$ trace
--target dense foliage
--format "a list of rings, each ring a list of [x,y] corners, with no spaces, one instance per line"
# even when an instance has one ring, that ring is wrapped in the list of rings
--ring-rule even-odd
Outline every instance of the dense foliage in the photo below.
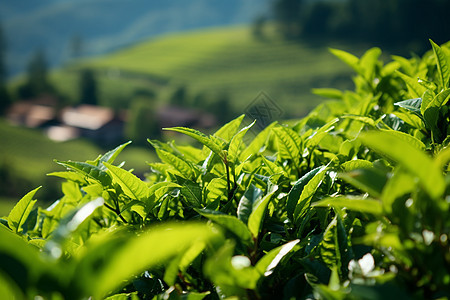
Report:
[[[113,163],[127,143],[89,162],[56,161],[68,170],[49,174],[65,179],[62,185],[64,196],[46,209],[34,208],[36,189],[24,196],[0,224],[0,294],[28,298],[36,296],[55,299],[101,298],[118,299],[203,299],[212,299],[232,297],[255,299],[342,299],[421,298],[432,299],[450,296],[450,215],[448,163],[450,159],[449,141],[450,45],[438,46],[432,42],[432,49],[421,58],[394,57],[392,62],[385,64],[380,60],[380,48],[370,49],[360,58],[339,50],[331,51],[355,70],[355,91],[319,90],[314,92],[336,99],[319,106],[306,117],[287,126],[275,122],[251,138],[245,138],[255,132],[252,124],[242,127],[243,116],[232,121],[210,136],[189,128],[175,127],[168,130],[188,135],[198,142],[196,147],[149,140],[162,162],[149,164],[151,171],[145,180],[139,179],[121,163]]]

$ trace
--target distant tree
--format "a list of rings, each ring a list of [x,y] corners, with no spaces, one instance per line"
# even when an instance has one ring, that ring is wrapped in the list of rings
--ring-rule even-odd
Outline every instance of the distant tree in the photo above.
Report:
[[[146,145],[148,138],[152,139],[156,139],[161,137],[161,131],[160,133],[159,123],[156,116],[156,110],[153,101],[149,101],[149,99],[142,98],[133,99],[129,112],[128,121],[126,125],[125,132],[127,138],[131,139],[135,144],[140,145]]]
[[[275,21],[276,21],[281,32],[284,37],[290,39],[294,39],[300,37],[301,33],[301,22],[302,10],[304,6],[303,0],[275,0],[272,4],[272,9],[274,16]]]
[[[80,76],[80,102],[86,104],[94,105],[98,105],[98,91],[97,82],[96,78],[95,73],[92,69],[85,69],[81,71]]]
[[[48,68],[46,59],[43,51],[38,49],[32,57],[28,64],[27,69],[27,78],[25,84],[19,87],[19,97],[26,99],[38,96],[47,93],[53,93],[54,89],[48,80]]]
[[[170,97],[169,101],[171,105],[182,107],[186,106],[188,103],[188,99],[187,90],[185,86],[180,86],[174,91]]]
[[[208,108],[208,112],[214,114],[220,124],[224,124],[228,121],[234,117],[233,112],[233,110],[230,104],[230,98],[228,94],[224,92],[224,93],[219,94],[215,100],[215,101],[211,102],[211,103]]]
[[[0,24],[0,115],[2,115],[9,106],[11,103],[11,99],[6,87],[6,83],[7,73],[5,60],[6,48],[6,43],[5,38],[3,32],[2,26]]]

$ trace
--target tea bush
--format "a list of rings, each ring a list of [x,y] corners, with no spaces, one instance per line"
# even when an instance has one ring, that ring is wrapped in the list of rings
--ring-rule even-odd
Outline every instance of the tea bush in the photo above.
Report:
[[[62,186],[64,196],[47,208],[35,208],[33,199],[39,188],[27,193],[0,223],[0,294],[13,298],[58,299],[209,299],[228,298],[257,299],[320,299],[445,298],[450,296],[450,202],[449,151],[450,44],[439,46],[431,41],[432,49],[422,57],[404,58],[395,56],[385,65],[380,59],[381,49],[371,48],[360,58],[336,49],[330,51],[356,71],[353,91],[322,89],[313,92],[333,99],[320,105],[306,117],[288,126],[275,122],[249,140],[244,137],[253,129],[254,122],[242,127],[244,116],[240,116],[209,136],[193,129],[178,127],[166,129],[192,137],[196,147],[150,140],[161,162],[148,164],[151,170],[143,181],[121,163],[115,163],[117,156],[129,143],[121,145],[94,160],[82,161],[55,161],[67,169],[49,174],[64,179]]]

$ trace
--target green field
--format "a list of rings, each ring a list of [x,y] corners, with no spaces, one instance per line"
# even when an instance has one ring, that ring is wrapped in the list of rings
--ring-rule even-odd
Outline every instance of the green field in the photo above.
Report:
[[[77,98],[77,70],[84,67],[94,68],[98,71],[102,104],[125,107],[136,89],[152,89],[158,96],[158,101],[163,102],[167,99],[167,94],[179,86],[186,86],[192,96],[202,93],[208,96],[223,93],[228,95],[236,112],[242,113],[260,91],[264,91],[280,104],[287,117],[301,116],[319,103],[322,99],[311,94],[311,88],[322,87],[331,87],[342,88],[351,86],[349,78],[351,70],[329,53],[328,46],[348,50],[348,46],[331,42],[300,43],[281,40],[273,34],[265,40],[258,40],[252,37],[250,29],[246,27],[215,28],[213,29],[168,35],[146,41],[104,56],[90,58],[75,62],[53,73],[52,79],[59,90],[70,98]]]
[[[53,159],[62,160],[79,160],[94,159],[105,151],[85,140],[76,140],[60,143],[47,139],[41,131],[11,126],[5,121],[0,119],[0,137],[1,141],[0,152],[0,166],[4,169],[8,169],[9,178],[16,189],[30,189],[42,185],[53,184],[57,184],[58,179],[51,177],[47,177],[46,174],[55,171],[60,171],[64,169],[54,162]],[[118,159],[126,162],[127,168],[134,168],[138,173],[142,174],[148,170],[145,161],[154,161],[154,156],[149,144],[148,149],[129,146],[123,152]],[[9,188],[2,186],[0,196],[0,213],[1,215],[3,207],[10,205],[3,203],[9,200],[18,200],[11,196],[6,198],[3,191]],[[53,196],[46,194],[44,198],[50,198]],[[21,194],[25,194],[29,190],[23,190]],[[8,181],[4,177],[3,181]],[[0,183],[4,186],[5,182]]]

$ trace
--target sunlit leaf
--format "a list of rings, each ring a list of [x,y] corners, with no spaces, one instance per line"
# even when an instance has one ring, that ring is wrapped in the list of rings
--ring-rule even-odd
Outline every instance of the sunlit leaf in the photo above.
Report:
[[[195,139],[208,148],[220,157],[223,158],[224,156],[223,149],[223,145],[219,144],[217,139],[213,139],[209,137],[197,130],[183,127],[175,127],[171,128],[164,128],[164,130],[174,131],[177,132],[182,133],[191,137]]]
[[[224,125],[218,130],[214,133],[215,136],[221,138],[226,141],[230,142],[232,138],[237,132],[245,116],[244,114],[233,120]]]
[[[313,196],[321,184],[326,174],[327,166],[322,166],[312,178],[306,184],[301,192],[300,197],[297,201],[294,212],[294,221],[297,222],[300,218],[310,206],[312,196]]]
[[[249,217],[248,222],[248,228],[253,236],[253,237],[257,238],[261,230],[266,213],[268,205],[274,193],[276,192],[277,188],[273,188],[275,189],[270,193],[262,198],[260,201],[256,203],[257,206],[253,208],[253,210]]]
[[[60,161],[54,160],[59,164],[80,174],[90,179],[100,182],[102,185],[107,186],[111,183],[111,178],[106,171],[103,170],[99,167],[83,162],[64,161]]]
[[[188,178],[192,178],[194,174],[194,172],[193,168],[189,163],[182,159],[169,152],[163,150],[157,149],[156,148],[156,152],[159,158],[164,162],[174,167],[183,177]]]
[[[296,132],[291,129],[286,127],[279,126],[273,128],[273,133],[277,136],[278,154],[280,159],[289,159],[295,162],[299,160],[301,156],[302,150],[302,141],[300,137]]]
[[[81,259],[78,265],[80,280],[89,282],[89,290],[96,298],[100,298],[110,292],[110,291],[123,285],[123,281],[129,279],[145,270],[156,267],[168,262],[172,258],[177,255],[184,252],[193,245],[200,242],[208,242],[221,236],[208,225],[197,223],[190,223],[188,224],[167,224],[155,227],[135,237],[130,238],[110,249],[107,253],[92,251],[87,252]],[[103,267],[95,268],[91,264],[97,262]],[[101,247],[100,243],[97,247]]]
[[[246,224],[247,224],[248,220],[249,217],[253,210],[253,205],[262,198],[263,194],[263,191],[252,184],[251,184],[242,197],[239,202],[237,213],[238,218]]]
[[[36,193],[40,188],[39,187],[28,193],[16,204],[11,211],[8,216],[8,225],[10,229],[19,234],[23,232],[23,226],[29,215],[33,207],[36,202],[33,198]]]
[[[443,194],[445,187],[444,180],[440,170],[426,154],[409,143],[388,132],[377,132],[373,131],[362,134],[360,138],[368,147],[382,154],[387,156],[397,162],[419,179],[425,190],[434,198],[438,198]]]
[[[196,209],[197,212],[203,216],[209,219],[222,226],[226,229],[233,233],[238,237],[239,237],[241,241],[247,244],[251,243],[252,239],[251,233],[245,224],[240,220],[234,216],[224,214],[220,212],[216,211],[209,210],[203,209]]]
[[[231,140],[228,148],[228,152],[227,161],[232,163],[236,163],[237,159],[239,158],[239,154],[240,150],[243,145],[243,138],[244,136],[250,128],[254,125],[256,121],[254,121],[249,125],[240,130],[240,131],[233,136]]]
[[[133,174],[123,169],[107,163],[103,163],[107,168],[109,172],[114,180],[116,182],[120,185],[125,194],[129,197],[133,199],[143,201],[148,195],[148,187],[146,183],[145,183]]]
[[[104,168],[103,162],[105,162],[111,164],[114,162],[117,157],[122,151],[124,148],[130,144],[131,144],[131,140],[127,142],[122,144],[112,150],[109,151],[102,156],[100,158],[98,165],[100,168]]]
[[[323,167],[317,167],[304,175],[298,180],[295,182],[290,192],[289,193],[287,202],[286,207],[287,213],[290,218],[293,219],[295,209],[300,199],[300,195],[301,195],[304,188],[308,183],[315,175],[321,171],[323,171]]]
[[[447,58],[445,54],[441,48],[435,43],[431,40],[430,41],[430,42],[432,46],[436,61],[439,74],[440,78],[440,82],[442,86],[444,89],[449,87],[450,73],[449,67],[447,62]]]
[[[297,239],[271,250],[259,260],[255,266],[256,270],[261,274],[265,276],[268,276],[272,274],[274,269],[287,254],[289,254],[300,241],[301,240]]]
[[[352,68],[357,72],[361,71],[360,70],[359,65],[359,59],[355,56],[347,52],[341,50],[335,49],[330,49],[330,52]]]

